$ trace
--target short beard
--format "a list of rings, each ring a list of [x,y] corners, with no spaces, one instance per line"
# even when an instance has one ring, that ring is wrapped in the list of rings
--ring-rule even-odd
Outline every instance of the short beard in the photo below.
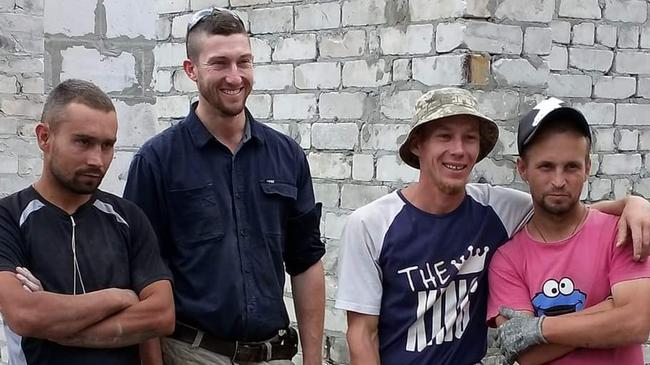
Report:
[[[571,202],[567,205],[556,205],[548,204],[545,200],[543,195],[542,198],[537,201],[539,207],[548,213],[554,215],[558,216],[562,216],[570,212],[580,202],[578,200]]]
[[[93,194],[98,188],[103,178],[103,175],[96,184],[84,184],[77,180],[75,172],[72,178],[68,179],[61,173],[58,170],[52,163],[50,169],[52,175],[57,183],[66,190],[72,193],[77,194],[84,195]]]
[[[461,193],[464,192],[465,184],[459,185],[446,184],[442,182],[439,182],[438,185],[439,190],[444,194],[449,195],[456,195]]]

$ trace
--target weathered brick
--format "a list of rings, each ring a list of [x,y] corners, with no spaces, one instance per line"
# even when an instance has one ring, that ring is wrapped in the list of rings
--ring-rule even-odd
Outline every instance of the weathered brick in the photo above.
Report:
[[[343,229],[347,220],[347,214],[337,214],[329,212],[325,214],[325,227],[323,233],[325,238],[340,239]]]
[[[553,19],[553,15],[555,10],[555,0],[504,0],[498,6],[495,14],[496,18],[530,22],[549,22]]]
[[[268,33],[280,33],[291,32],[293,29],[293,23],[294,15],[292,6],[285,6],[281,7],[253,9],[250,14],[250,26],[251,32],[255,34]]]
[[[328,119],[358,119],[362,117],[364,110],[364,106],[367,95],[364,93],[359,93],[335,92],[333,93],[324,93],[320,95],[319,103],[320,117]]]
[[[474,165],[475,166],[471,174],[471,180],[474,181],[482,179],[491,184],[503,185],[513,183],[515,175],[514,173],[515,169],[514,163],[507,160],[497,161],[487,158]]]
[[[178,91],[185,92],[194,92],[198,90],[196,83],[187,76],[183,70],[175,70],[173,76],[173,81],[174,89]]]
[[[639,74],[650,74],[650,53],[634,51],[619,51],[616,55],[615,66],[614,68],[616,72],[622,73]]]
[[[618,151],[634,151],[638,148],[639,134],[639,130],[633,130],[621,129],[617,132],[619,132],[619,139],[617,145]]]
[[[559,70],[566,70],[568,66],[568,52],[567,47],[563,46],[553,46],[550,54],[547,59],[549,65],[549,69],[554,71]]]
[[[271,117],[272,96],[267,94],[250,94],[246,102],[246,105],[253,115],[255,117],[259,119],[267,119]]]
[[[156,109],[158,118],[181,118],[185,116],[189,110],[190,102],[189,96],[181,95],[176,96],[169,96],[157,97],[156,100],[155,109]]]
[[[156,127],[157,123],[153,105],[145,103],[141,103],[130,105],[122,101],[114,101],[116,111],[119,122],[117,141],[117,146],[126,146],[139,147],[151,137],[156,134]]]
[[[282,90],[289,86],[293,85],[293,74],[294,76],[293,66],[289,64],[276,64],[272,65],[261,65],[256,67],[254,88],[257,90]]]
[[[354,123],[313,123],[311,133],[312,146],[317,149],[333,149],[342,150],[344,149],[351,150],[355,148],[357,144],[359,131],[357,125]]]
[[[405,124],[366,124],[362,127],[361,136],[361,146],[363,150],[379,150],[396,151],[404,140],[405,140],[410,130],[410,126]]]
[[[503,127],[499,127],[499,138],[494,150],[498,155],[499,151],[501,155],[509,155],[511,156],[518,155],[517,140],[517,133]]]
[[[617,27],[612,25],[604,24],[599,24],[596,30],[596,40],[598,43],[611,48],[615,47],[617,42]]]
[[[499,59],[493,63],[493,72],[499,85],[506,86],[508,85],[526,87],[545,87],[550,73],[547,63],[540,62],[536,65],[534,65],[526,59]]]
[[[350,359],[348,346],[347,342],[344,337],[329,337],[329,344],[330,356],[331,360],[338,364],[346,364],[350,363]]]
[[[642,178],[644,179],[639,179],[639,181],[634,183],[634,192],[640,194],[645,197],[650,199],[650,178]],[[647,350],[643,351],[647,353]]]
[[[464,33],[466,29],[466,25],[462,23],[454,22],[450,23],[441,23],[437,25],[436,32],[436,52],[449,52],[463,45],[464,45]]]
[[[650,104],[616,104],[616,125],[646,125],[650,124]]]
[[[339,186],[335,183],[324,183],[314,182],[314,193],[316,201],[322,202],[323,206],[333,208],[338,207],[339,197]]]
[[[295,84],[298,89],[328,89],[337,88],[341,83],[341,67],[339,63],[333,62],[318,62],[314,63],[306,63],[295,67]]]
[[[548,83],[548,89],[549,95],[560,97],[590,97],[592,90],[592,80],[590,76],[586,75],[561,75],[551,74]]]
[[[636,23],[644,23],[647,18],[648,10],[646,1],[642,0],[605,0],[604,18],[611,21],[629,22]]]
[[[272,52],[271,47],[267,41],[263,39],[254,37],[250,37],[251,49],[254,56],[254,61],[257,65],[257,63],[264,63],[271,62],[271,54]]]
[[[0,110],[6,115],[19,116],[23,116],[35,118],[39,118],[42,110],[43,103],[39,100],[35,100],[24,98],[6,98],[4,97],[0,99]]]
[[[547,55],[551,52],[552,42],[552,35],[551,28],[530,27],[526,29],[524,36],[524,53],[533,54],[543,55]]]
[[[367,60],[349,61],[344,63],[342,74],[343,86],[348,87],[375,87],[385,85],[390,82],[390,71],[386,71],[386,65],[384,59],[378,60]]]
[[[596,201],[608,198],[612,189],[612,181],[609,179],[603,179],[595,178],[590,182],[589,197],[591,201]]]
[[[641,29],[640,42],[640,47],[643,48],[650,48],[650,26],[646,26]]]
[[[231,6],[235,7],[242,6],[258,5],[263,4],[268,4],[272,1],[270,0],[230,0],[231,4]]]
[[[392,71],[393,81],[400,81],[409,80],[411,76],[410,69],[410,59],[398,59],[393,61],[393,66]]]
[[[15,76],[8,76],[0,75],[0,93],[4,93],[15,94],[18,92],[18,88],[17,79]]]
[[[192,11],[196,11],[207,8],[211,6],[218,7],[228,7],[229,5],[229,0],[190,0],[190,7]]]
[[[154,2],[148,1],[114,0],[103,2],[105,10],[106,20],[106,37],[113,38],[123,36],[134,38],[141,36],[147,39],[154,39],[156,34],[156,22],[157,14]]]
[[[316,96],[313,94],[280,94],[273,97],[273,115],[274,119],[306,119],[313,118],[317,113],[317,105]]]
[[[95,25],[95,17],[94,13],[97,5],[96,2],[90,1],[64,0],[58,1],[44,1],[44,12],[48,15],[42,18],[45,33],[52,34],[62,34],[66,36],[81,36],[94,33]],[[70,14],[75,14],[75,21],[70,21]],[[165,4],[170,7],[176,4]],[[174,1],[170,1],[166,3],[174,3]],[[180,2],[182,0],[175,0]]]
[[[576,44],[587,45],[591,46],[594,45],[595,31],[595,27],[594,23],[581,23],[573,26],[572,31],[572,44]]]
[[[163,17],[165,18],[160,18],[156,19],[156,40],[160,41],[161,40],[166,40],[170,37],[171,33],[172,22],[169,18]]]
[[[186,57],[186,50],[184,44],[176,43],[161,43],[156,45],[154,51],[155,67],[176,67],[181,66]]]
[[[397,155],[386,155],[377,159],[377,180],[395,182],[401,181],[402,182],[410,182],[417,181],[419,176],[419,170],[413,168],[404,163]]]
[[[295,7],[295,29],[298,30],[328,29],[337,28],[340,26],[341,13],[341,8],[338,2],[329,2],[329,3],[300,5]]]
[[[559,16],[562,17],[576,18],[595,19],[601,19],[602,15],[598,0],[561,0],[559,10]]]
[[[600,152],[610,152],[615,150],[615,136],[616,128],[599,128],[593,129],[594,145],[595,151]]]
[[[623,26],[619,27],[618,44],[618,48],[638,48],[639,45],[640,31],[638,26],[631,26]]]
[[[566,21],[551,21],[550,24],[552,35],[553,42],[565,44],[569,44],[571,39],[571,24]]]
[[[470,50],[493,53],[516,54],[521,53],[523,45],[523,33],[521,28],[517,26],[495,24],[486,22],[468,21],[464,37],[465,43]]]
[[[130,87],[137,83],[135,66],[136,62],[135,57],[131,53],[123,52],[118,57],[107,57],[100,54],[96,49],[90,49],[80,46],[75,46],[61,51],[62,63],[61,79],[78,78],[90,81],[94,83],[106,92],[119,91]]]
[[[582,112],[590,125],[614,125],[616,109],[614,103],[603,103],[589,102],[587,103],[574,103],[573,106],[574,107]]]
[[[602,76],[604,77],[599,77],[595,80],[594,91],[594,97],[601,98],[624,99],[630,97],[636,93],[636,79],[632,77],[620,77]]]
[[[374,160],[373,155],[369,154],[353,154],[352,171],[352,178],[355,180],[366,181],[370,181],[374,176]]]
[[[45,87],[43,78],[37,77],[39,78],[29,78],[21,80],[21,92],[24,94],[36,94],[43,95]]]
[[[344,26],[382,24],[386,22],[386,0],[350,0],[350,1],[343,3],[342,16],[342,22]]]
[[[366,34],[364,30],[352,30],[341,34],[332,34],[324,35],[319,45],[320,55],[322,57],[351,57],[363,55],[366,42]]]
[[[413,79],[429,86],[436,85],[460,85],[466,82],[467,78],[467,73],[465,69],[465,65],[466,55],[444,55],[422,58],[413,58],[412,64]]]
[[[601,71],[606,72],[611,68],[614,57],[614,52],[608,50],[577,48],[569,48],[569,65],[583,70],[594,71]]]
[[[316,36],[312,34],[298,34],[290,37],[281,38],[278,42],[272,56],[273,61],[299,60],[310,59],[315,59],[316,55]]]
[[[639,149],[642,150],[650,150],[650,129],[640,130],[639,143]],[[646,164],[650,162],[647,158],[647,155],[646,158]],[[647,170],[650,171],[650,169]]]
[[[154,75],[155,90],[161,92],[168,92],[172,90],[173,84],[173,72],[169,70],[158,70]]]
[[[159,14],[175,13],[180,12],[187,11],[189,8],[189,0],[169,0],[167,1],[155,1],[156,9]],[[45,3],[47,4],[47,0]]]
[[[341,207],[347,209],[356,209],[373,201],[388,193],[390,191],[388,187],[382,186],[354,185],[348,184],[344,184],[342,188],[341,197]]]
[[[398,91],[390,94],[386,93],[382,94],[380,99],[381,113],[388,118],[395,119],[411,119],[415,110],[415,104],[417,100],[422,94],[422,92],[417,90],[409,90],[407,91]]]
[[[494,91],[477,91],[474,94],[479,104],[479,110],[487,116],[493,119],[500,120],[506,120],[514,118],[519,115],[519,93],[512,91],[496,90]]]
[[[629,195],[632,190],[632,183],[627,179],[617,179],[615,180],[614,181],[614,199],[620,199],[625,197]]]
[[[637,92],[637,96],[643,97],[646,98],[650,98],[650,78],[646,77],[639,77],[638,82]]]
[[[463,2],[459,1],[433,0],[409,0],[409,13],[412,21],[418,21],[433,20],[445,18],[452,18],[461,17],[464,15],[465,9]]]
[[[608,175],[633,174],[638,174],[641,169],[641,154],[605,154],[603,157],[602,163],[600,167],[600,173]]]
[[[418,54],[431,52],[432,48],[434,30],[433,25],[427,24],[421,25],[413,25],[409,26],[405,29],[397,27],[384,28],[379,31],[381,49],[383,54]]]
[[[343,153],[329,153],[313,152],[308,155],[308,160],[311,173],[314,178],[335,179],[345,179],[350,178],[351,172],[351,167],[349,161]]]

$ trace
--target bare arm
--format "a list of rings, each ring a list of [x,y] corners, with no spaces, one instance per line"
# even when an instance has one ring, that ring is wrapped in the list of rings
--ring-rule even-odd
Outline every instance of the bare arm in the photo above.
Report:
[[[347,334],[347,339],[349,347],[352,365],[380,365],[378,331],[378,321],[379,317],[375,315],[369,315],[348,311],[347,316],[348,327]]]
[[[132,304],[138,302],[137,296],[130,290],[111,288],[80,295],[66,295],[42,291],[32,292],[23,289],[22,284],[13,272],[0,272],[0,309],[9,327],[20,336],[39,338],[46,338],[70,336],[128,307]]]
[[[645,198],[634,196],[630,196],[614,201],[604,201],[593,204],[592,207],[604,213],[621,216],[619,221],[617,239],[616,240],[618,247],[631,239],[634,249],[634,256],[635,260],[642,260],[648,257],[650,253],[650,204]]]
[[[303,354],[303,364],[307,365],[318,364],[322,364],[322,346],[324,327],[325,289],[323,263],[319,260],[308,269],[300,274],[292,276],[291,280],[293,293],[293,298],[296,310],[296,314]]]
[[[175,323],[175,316],[171,285],[168,280],[160,280],[149,285],[140,292],[140,301],[118,313],[71,336],[65,337],[51,338],[52,341],[68,346],[99,348],[114,348],[128,346],[141,343],[152,338],[172,334]]]
[[[153,338],[141,343],[139,346],[139,350],[141,361],[141,365],[163,365],[162,352],[161,347],[160,338]]]

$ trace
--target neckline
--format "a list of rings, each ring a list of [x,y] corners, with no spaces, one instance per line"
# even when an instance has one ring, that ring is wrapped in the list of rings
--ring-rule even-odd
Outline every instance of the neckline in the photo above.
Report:
[[[97,199],[96,197],[98,190],[92,193],[88,201],[79,206],[72,214],[70,214],[55,204],[51,202],[41,195],[35,187],[30,183],[29,189],[36,195],[37,199],[47,206],[55,210],[60,214],[66,217],[76,216],[77,215],[88,206],[92,206]]]
[[[542,240],[538,240],[533,237],[529,229],[529,224],[525,224],[524,231],[527,238],[531,241],[537,244],[544,246],[552,246],[561,245],[570,241],[581,233],[593,215],[593,210],[589,207],[587,207],[587,213],[585,218],[578,226],[572,234],[567,237],[560,240],[554,241],[550,241],[546,242]]]
[[[441,219],[454,215],[465,205],[468,197],[466,193],[460,205],[451,211],[447,213],[438,214],[425,211],[419,208],[409,201],[402,193],[402,189],[398,189],[396,192],[400,199],[409,207],[413,210],[417,212],[418,214],[423,215],[428,217]]]

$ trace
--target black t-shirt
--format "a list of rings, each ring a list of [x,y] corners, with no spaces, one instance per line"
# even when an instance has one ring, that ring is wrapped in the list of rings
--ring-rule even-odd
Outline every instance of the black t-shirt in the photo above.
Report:
[[[171,274],[161,259],[155,235],[148,220],[135,204],[106,192],[98,191],[72,215],[49,203],[31,187],[32,186],[0,200],[0,271],[14,271],[17,266],[27,267],[41,282],[45,291],[72,295],[75,289],[77,294],[109,288],[133,289],[136,293],[157,280],[171,280]],[[20,358],[24,354],[27,364],[108,365],[140,364],[137,346],[114,349],[91,349],[62,346],[46,340],[31,338],[21,338],[19,348],[9,348],[10,357]],[[75,272],[72,247],[73,241],[73,229],[78,270]]]

